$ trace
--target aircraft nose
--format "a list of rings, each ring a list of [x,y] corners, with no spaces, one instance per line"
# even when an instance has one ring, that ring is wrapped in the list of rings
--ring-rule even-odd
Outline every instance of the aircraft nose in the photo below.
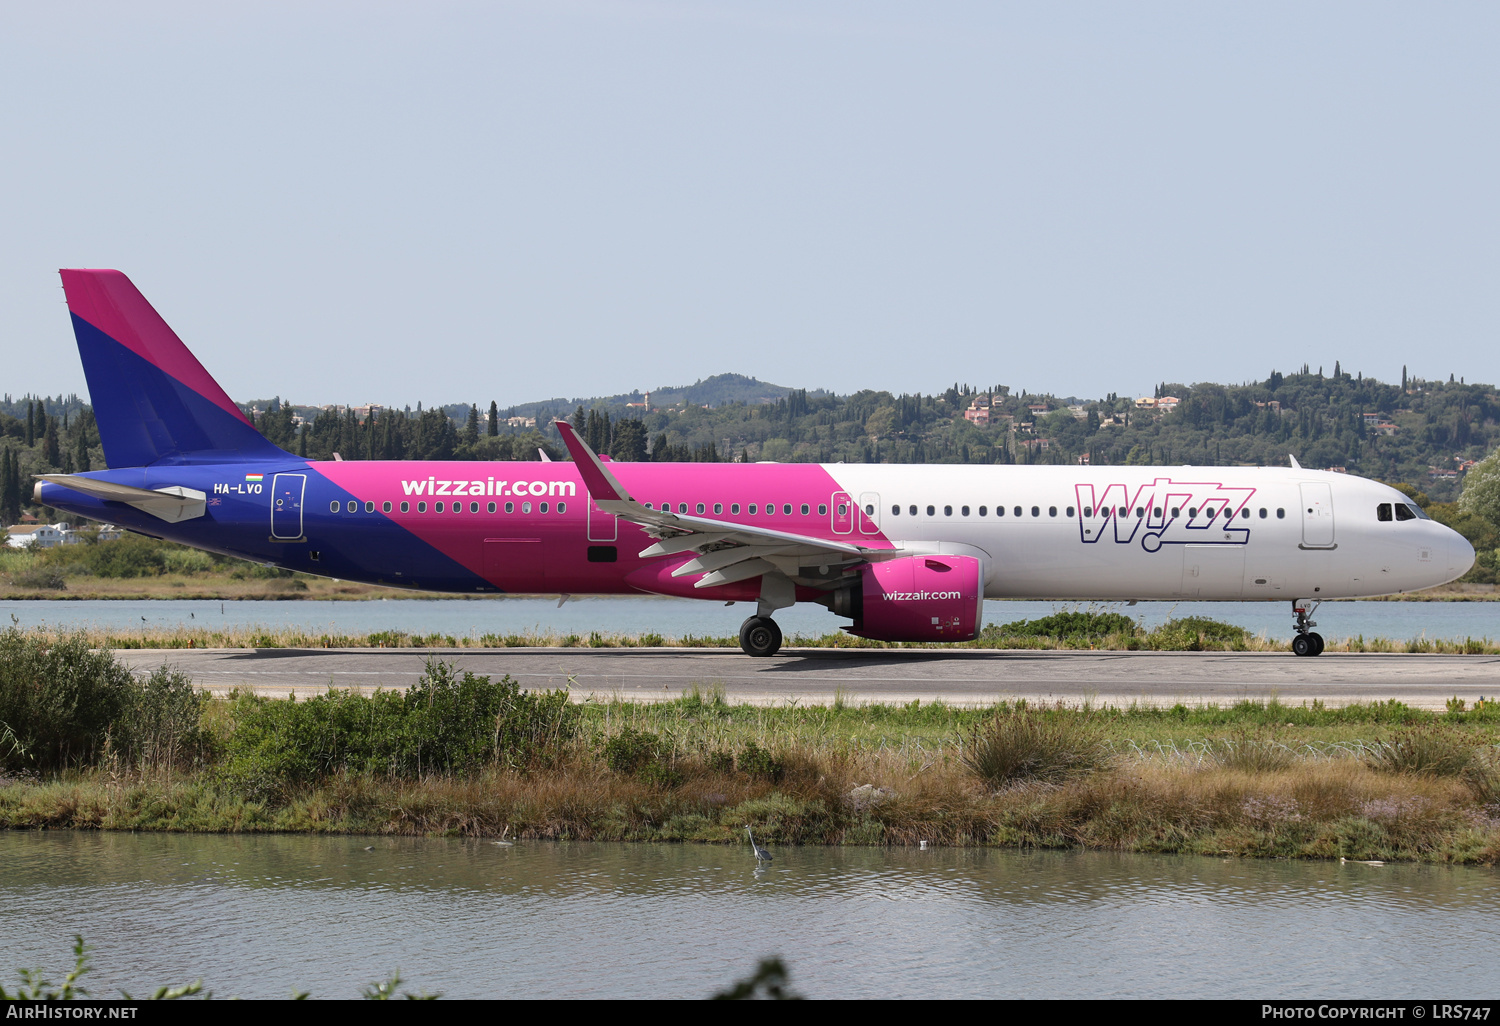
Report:
[[[1450,563],[1449,572],[1456,578],[1465,575],[1475,563],[1475,551],[1469,541],[1454,531],[1450,536],[1449,543]]]

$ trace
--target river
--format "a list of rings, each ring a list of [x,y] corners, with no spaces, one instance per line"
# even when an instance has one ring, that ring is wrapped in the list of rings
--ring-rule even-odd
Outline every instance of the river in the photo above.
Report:
[[[407,987],[455,997],[704,997],[752,971],[758,957],[781,955],[799,992],[817,998],[925,997],[1256,998],[1483,996],[1500,989],[1500,879],[1489,869],[1270,861],[1074,852],[773,847],[774,862],[759,871],[746,846],[522,842],[508,848],[477,840],[252,835],[200,836],[53,831],[0,833],[0,946],[8,966],[38,966],[61,978],[74,932],[94,946],[94,970],[85,980],[98,997],[201,978],[217,996],[284,997],[295,989],[343,999],[399,969]]]

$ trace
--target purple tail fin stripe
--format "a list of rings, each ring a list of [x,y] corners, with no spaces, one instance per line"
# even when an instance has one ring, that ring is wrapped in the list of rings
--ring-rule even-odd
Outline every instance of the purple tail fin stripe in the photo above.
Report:
[[[114,269],[64,269],[60,271],[70,311],[75,315],[248,426],[251,422],[192,354],[126,275]]]

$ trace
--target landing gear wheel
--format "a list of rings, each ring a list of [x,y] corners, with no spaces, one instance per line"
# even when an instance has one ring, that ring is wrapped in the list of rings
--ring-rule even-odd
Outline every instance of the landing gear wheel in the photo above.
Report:
[[[1314,636],[1309,634],[1298,634],[1292,640],[1291,647],[1294,654],[1298,656],[1308,656],[1315,655],[1318,649],[1316,643],[1312,640]]]
[[[777,653],[782,643],[782,632],[774,620],[769,617],[753,616],[746,619],[740,629],[739,640],[743,651],[753,657],[768,657]]]
[[[1322,636],[1315,632],[1307,635],[1308,638],[1314,642],[1314,649],[1310,654],[1314,656],[1321,655],[1325,648],[1325,642]]]

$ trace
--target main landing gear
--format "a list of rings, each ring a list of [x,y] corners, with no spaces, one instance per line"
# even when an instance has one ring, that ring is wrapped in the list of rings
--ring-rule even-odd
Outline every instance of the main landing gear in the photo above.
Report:
[[[776,654],[782,643],[782,632],[774,620],[768,616],[755,615],[746,619],[740,628],[739,639],[743,651],[753,657],[768,657]]]
[[[1318,625],[1311,617],[1319,606],[1318,602],[1305,603],[1294,600],[1293,605],[1295,617],[1294,625],[1295,635],[1291,645],[1293,653],[1298,656],[1316,656],[1323,653],[1325,645],[1323,637],[1310,629]]]

